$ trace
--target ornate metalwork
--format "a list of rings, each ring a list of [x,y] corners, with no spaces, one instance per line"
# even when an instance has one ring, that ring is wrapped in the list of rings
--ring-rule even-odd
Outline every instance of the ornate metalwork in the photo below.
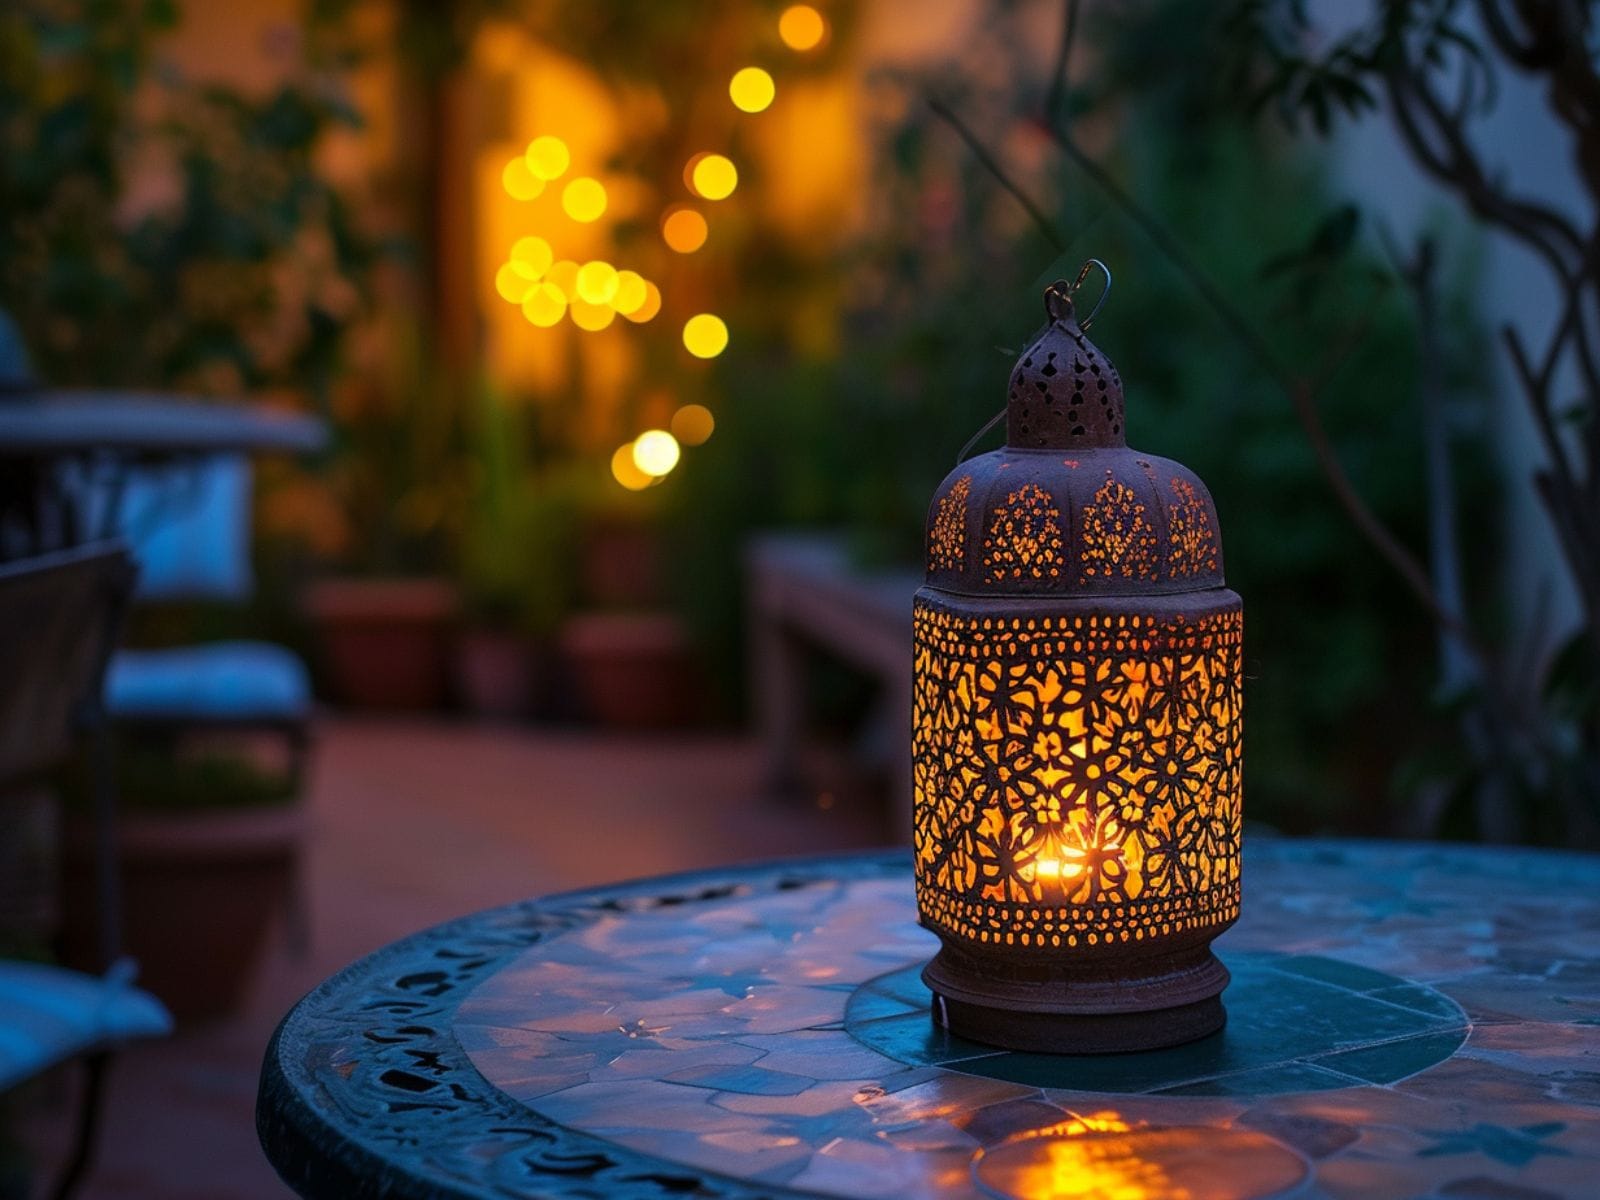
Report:
[[[935,1011],[955,1033],[1020,1049],[1113,1050],[1169,1043],[1213,1031],[1224,1019],[1217,997],[1228,980],[1207,944],[1239,916],[1241,604],[1224,584],[1216,513],[1204,485],[1181,465],[1127,448],[1121,376],[1074,320],[1069,286],[1057,284],[1046,295],[1050,324],[1020,358],[1010,380],[1006,447],[961,464],[960,491],[947,482],[929,514],[929,574],[914,603],[913,799],[918,896],[923,921],[945,944],[924,977],[936,995]],[[986,528],[982,557],[942,553],[947,529]]]
[[[838,858],[807,865],[688,875],[526,902],[441,925],[387,947],[322,984],[288,1014],[268,1046],[257,1104],[257,1135],[279,1175],[301,1196],[342,1200],[367,1197],[425,1200],[516,1196],[651,1199],[688,1196],[741,1200],[801,1193],[684,1168],[552,1122],[490,1085],[474,1067],[452,1031],[456,1010],[473,989],[517,955],[541,941],[603,919],[723,899],[744,893],[783,892],[844,878],[881,876],[904,868],[899,854]]]

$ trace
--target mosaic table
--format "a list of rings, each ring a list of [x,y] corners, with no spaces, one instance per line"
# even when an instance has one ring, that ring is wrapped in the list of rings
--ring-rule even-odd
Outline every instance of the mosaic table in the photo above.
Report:
[[[658,879],[525,902],[428,930],[360,961],[313,992],[287,1016],[266,1054],[257,1126],[268,1156],[291,1187],[310,1197],[1086,1197],[1209,1200],[1277,1195],[1513,1199],[1600,1195],[1600,858],[1552,853],[1256,838],[1246,849],[1244,918],[1217,946],[1233,973],[1224,1032],[1186,1047],[1137,1055],[1069,1058],[1009,1053],[947,1037],[932,1027],[917,970],[936,944],[915,922],[909,863],[897,854],[816,859]]]

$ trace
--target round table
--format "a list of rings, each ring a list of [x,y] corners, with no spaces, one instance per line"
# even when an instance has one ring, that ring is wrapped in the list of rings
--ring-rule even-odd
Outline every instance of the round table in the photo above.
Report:
[[[805,860],[681,875],[546,898],[478,914],[413,936],[358,962],[311,993],[285,1018],[266,1055],[257,1110],[261,1143],[282,1177],[304,1197],[600,1197],[1185,1197],[1190,1200],[1267,1196],[1543,1198],[1600,1194],[1600,858],[1535,851],[1256,838],[1246,848],[1244,918],[1217,945],[1233,973],[1224,1032],[1186,1047],[1134,1055],[1068,1057],[1016,1054],[944,1036],[930,1022],[918,970],[936,944],[917,924],[906,857],[882,854]]]

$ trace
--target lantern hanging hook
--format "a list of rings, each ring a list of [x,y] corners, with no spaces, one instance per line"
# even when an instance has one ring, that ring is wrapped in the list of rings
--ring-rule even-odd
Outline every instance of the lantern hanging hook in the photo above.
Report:
[[[1079,329],[1085,330],[1089,328],[1107,301],[1112,285],[1112,275],[1107,266],[1099,259],[1091,258],[1084,262],[1075,280],[1069,284],[1065,279],[1055,281],[1045,289],[1045,305],[1047,314],[1052,321],[1060,321],[1071,315],[1075,298],[1093,268],[1098,268],[1105,281],[1103,289],[1087,317],[1078,322]]]

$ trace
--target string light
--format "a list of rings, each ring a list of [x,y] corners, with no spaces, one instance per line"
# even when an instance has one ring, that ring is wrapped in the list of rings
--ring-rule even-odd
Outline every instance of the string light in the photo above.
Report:
[[[690,404],[679,408],[673,415],[669,424],[670,431],[682,445],[697,446],[708,441],[715,428],[714,416],[707,407],[697,404]]]
[[[630,442],[619,446],[611,458],[611,468],[614,478],[625,488],[636,491],[649,487],[655,481],[654,477],[641,470],[634,461],[634,444]]]
[[[551,267],[553,256],[553,250],[547,241],[540,237],[530,236],[519,239],[513,246],[510,255],[510,265],[514,271],[528,280],[535,281],[545,276]]]
[[[704,245],[708,235],[708,226],[705,218],[697,209],[681,206],[669,210],[662,220],[662,236],[669,248],[681,254],[693,253]]]
[[[734,105],[742,111],[753,114],[764,111],[773,102],[775,95],[775,85],[771,75],[760,67],[746,67],[735,73],[730,82],[729,93]]]
[[[531,174],[540,180],[554,180],[566,171],[570,163],[570,155],[567,145],[559,138],[546,135],[535,138],[529,145],[524,153],[524,161]]]
[[[545,185],[544,180],[535,176],[524,158],[518,157],[508,162],[502,172],[502,182],[506,192],[518,201],[531,201],[543,192]]]
[[[682,452],[677,441],[667,430],[653,429],[640,434],[632,444],[632,456],[635,466],[648,475],[658,477],[666,476],[678,463]]]
[[[694,159],[690,174],[690,185],[696,194],[708,200],[721,200],[732,194],[738,183],[738,174],[735,165],[725,156],[706,152]]]
[[[617,273],[617,285],[611,303],[617,312],[625,316],[637,312],[645,303],[649,294],[647,281],[635,271],[623,270]]]
[[[646,279],[645,284],[646,295],[642,304],[636,309],[630,312],[624,311],[622,315],[634,323],[646,323],[659,313],[662,302],[661,294],[656,284]]]
[[[606,190],[600,182],[590,177],[579,177],[568,183],[563,189],[562,204],[565,211],[572,219],[581,223],[588,223],[597,220],[606,210],[608,199]]]
[[[615,320],[616,312],[610,305],[593,303],[581,298],[573,298],[569,304],[568,313],[575,325],[588,332],[597,332],[606,328]]]
[[[690,353],[699,358],[710,359],[722,353],[728,343],[728,330],[721,318],[709,313],[702,313],[691,317],[684,326],[682,336],[683,343]]]
[[[522,303],[522,311],[527,320],[536,326],[548,328],[555,325],[561,320],[567,309],[567,297],[561,290],[550,282],[535,283]]]
[[[552,265],[545,274],[546,280],[556,286],[568,300],[577,294],[576,282],[579,266],[571,260],[563,260]]]
[[[801,52],[812,50],[821,44],[827,33],[827,23],[817,9],[807,4],[797,4],[789,7],[780,15],[778,27],[780,38],[790,49]]]
[[[618,292],[619,278],[617,270],[608,262],[598,260],[586,263],[577,271],[575,284],[577,296],[590,305],[608,305]]]
[[[503,299],[513,304],[521,304],[531,289],[536,286],[537,280],[528,277],[518,270],[516,264],[509,262],[502,265],[498,270],[495,277],[496,290]]]

